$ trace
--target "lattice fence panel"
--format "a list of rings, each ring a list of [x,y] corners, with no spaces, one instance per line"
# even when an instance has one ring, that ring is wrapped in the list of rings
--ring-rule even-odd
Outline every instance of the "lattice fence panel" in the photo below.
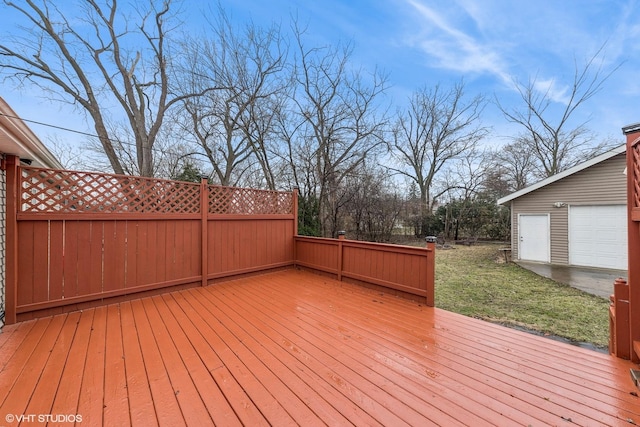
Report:
[[[23,212],[78,213],[174,213],[189,214],[199,213],[200,188],[199,184],[188,183],[147,178],[82,172],[29,168],[22,168],[22,199],[21,208]]]
[[[230,214],[247,215],[270,214],[293,214],[293,194],[288,192],[284,192],[228,187],[215,186],[209,186],[209,213],[214,214]]]
[[[633,171],[632,171],[634,189],[633,194],[633,208],[640,208],[640,142],[632,147],[633,163]]]

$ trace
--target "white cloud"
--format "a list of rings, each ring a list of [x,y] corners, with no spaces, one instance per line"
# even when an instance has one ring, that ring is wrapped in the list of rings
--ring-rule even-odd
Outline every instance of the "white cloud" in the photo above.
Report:
[[[508,84],[511,78],[504,65],[504,61],[499,53],[483,42],[462,31],[448,21],[445,16],[417,0],[407,0],[408,4],[412,6],[421,18],[421,22],[426,24],[419,28],[417,36],[413,37],[413,44],[419,47],[437,62],[437,66],[465,73],[491,74]]]
[[[569,103],[569,96],[568,94],[569,90],[567,86],[559,87],[556,83],[555,79],[546,79],[542,80],[538,79],[534,82],[533,87],[534,89],[546,98],[558,103],[566,105]]]

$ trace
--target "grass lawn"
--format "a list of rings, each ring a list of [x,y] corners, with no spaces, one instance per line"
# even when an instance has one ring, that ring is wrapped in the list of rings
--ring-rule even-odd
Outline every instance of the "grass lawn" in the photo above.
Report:
[[[591,343],[600,348],[606,348],[608,344],[609,325],[608,314],[608,300],[582,292],[569,286],[539,276],[512,263],[506,264],[502,254],[498,250],[501,246],[490,244],[482,244],[469,247],[461,246],[446,250],[436,250],[436,307],[473,317],[536,331],[544,334],[555,335],[574,341]]]

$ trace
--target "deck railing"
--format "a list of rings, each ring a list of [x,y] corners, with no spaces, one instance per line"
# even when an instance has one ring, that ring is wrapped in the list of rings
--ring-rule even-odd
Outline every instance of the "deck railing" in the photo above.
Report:
[[[204,180],[199,184],[129,176],[21,167],[17,157],[9,156],[4,163],[7,179],[6,252],[6,323],[85,308],[154,293],[207,284],[214,280],[286,267],[298,266],[334,275],[338,279],[389,289],[418,298],[432,306],[434,302],[434,244],[421,248],[336,239],[313,238],[297,236],[297,192],[282,192],[212,186]]]
[[[392,289],[404,294],[420,297],[430,306],[434,306],[435,239],[429,241],[425,248],[347,240],[341,235],[339,239],[332,239],[296,236],[295,243],[296,265],[330,274],[339,280],[348,280]]]

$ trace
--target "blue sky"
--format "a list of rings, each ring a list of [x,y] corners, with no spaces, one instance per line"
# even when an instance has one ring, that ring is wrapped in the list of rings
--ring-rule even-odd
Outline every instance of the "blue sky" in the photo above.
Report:
[[[542,90],[550,89],[560,107],[565,100],[567,87],[572,81],[576,63],[580,66],[605,43],[603,65],[605,72],[620,66],[604,85],[602,91],[579,110],[577,120],[590,120],[589,127],[601,138],[614,138],[622,144],[621,126],[639,122],[640,78],[640,2],[633,0],[540,0],[532,1],[496,0],[374,0],[367,1],[313,0],[235,0],[221,2],[226,11],[239,23],[252,19],[257,25],[281,24],[284,30],[288,29],[291,15],[298,15],[299,21],[308,25],[309,42],[324,45],[349,40],[354,44],[353,65],[372,71],[376,66],[389,74],[390,88],[387,95],[394,108],[403,106],[411,92],[422,86],[431,87],[439,83],[448,86],[464,78],[467,92],[471,96],[481,93],[490,98],[497,96],[505,106],[518,105],[518,96],[513,87],[513,79],[524,82],[535,76]],[[37,91],[26,88],[19,92],[4,82],[0,93],[21,117],[65,126],[83,131],[90,130],[77,113],[39,98]],[[489,143],[502,144],[518,130],[507,123],[495,106],[489,105],[484,113],[484,124],[494,129]],[[197,17],[205,2],[183,1],[187,21],[198,30],[202,25]],[[68,135],[35,125],[29,125],[45,142],[54,133],[64,140]],[[0,33],[10,31],[15,24],[10,14],[0,13]]]

